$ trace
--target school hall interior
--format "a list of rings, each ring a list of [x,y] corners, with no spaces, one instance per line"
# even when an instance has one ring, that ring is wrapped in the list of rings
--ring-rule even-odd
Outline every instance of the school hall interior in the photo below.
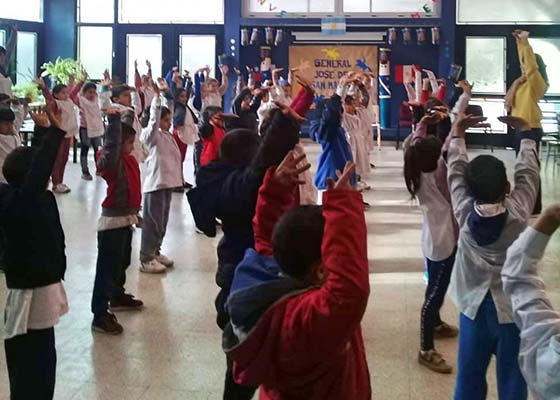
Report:
[[[408,191],[404,177],[405,150],[418,123],[414,113],[415,95],[426,85],[433,96],[443,85],[447,90],[441,102],[449,105],[459,82],[466,80],[472,85],[467,113],[487,117],[482,123],[467,129],[465,138],[469,159],[488,154],[504,162],[510,182],[515,182],[517,130],[497,120],[508,114],[508,92],[525,72],[513,31],[530,31],[529,44],[541,57],[548,71],[546,94],[534,101],[542,113],[538,155],[543,208],[560,202],[560,31],[560,10],[551,0],[288,0],[17,0],[3,0],[0,5],[0,44],[11,55],[0,71],[2,78],[11,80],[9,96],[26,104],[26,111],[40,112],[56,85],[82,80],[92,83],[100,101],[107,86],[128,85],[141,103],[141,109],[150,108],[143,86],[146,79],[158,86],[156,97],[181,80],[196,121],[204,121],[203,107],[194,105],[199,75],[208,82],[217,82],[223,114],[236,114],[236,99],[243,83],[253,90],[269,85],[294,98],[306,81],[314,92],[313,102],[300,122],[300,143],[306,154],[312,179],[318,172],[324,147],[313,131],[314,121],[322,117],[316,108],[336,94],[346,73],[352,71],[366,83],[372,117],[368,124],[367,173],[360,174],[367,232],[367,256],[370,291],[361,327],[373,399],[412,400],[446,400],[455,398],[459,337],[436,338],[436,349],[454,370],[443,375],[419,363],[422,309],[427,297],[428,278],[425,251],[424,210]],[[66,270],[63,282],[68,308],[56,325],[56,380],[54,400],[228,399],[223,390],[226,367],[222,330],[216,323],[218,248],[223,232],[218,220],[216,237],[207,237],[197,224],[187,195],[198,184],[197,146],[189,143],[181,169],[185,187],[173,191],[161,253],[175,261],[164,273],[144,273],[142,228],[133,229],[130,265],[126,271],[126,291],[144,302],[143,308],[114,312],[123,330],[120,334],[104,334],[92,329],[92,297],[98,262],[98,232],[108,182],[96,170],[94,152],[81,153],[84,139],[77,129],[75,137],[69,138],[63,182],[51,182],[65,238]],[[560,235],[554,234],[537,269],[553,306],[560,310]],[[0,347],[0,399],[14,399],[4,345]],[[460,327],[460,311],[447,292],[440,316],[451,327]],[[518,399],[500,395],[494,356],[487,371],[487,399]],[[33,147],[36,120],[26,113],[18,134],[23,147]],[[12,292],[0,272],[0,307],[3,313]],[[105,130],[113,108],[102,108]],[[143,184],[149,165],[139,162]],[[76,108],[76,123],[80,126],[80,106]],[[5,318],[1,318],[0,331],[4,333]],[[528,399],[540,399],[529,390]]]

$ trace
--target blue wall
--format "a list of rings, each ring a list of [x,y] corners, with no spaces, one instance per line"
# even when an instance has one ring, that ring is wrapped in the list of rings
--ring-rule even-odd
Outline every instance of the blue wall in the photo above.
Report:
[[[54,60],[58,57],[67,58],[76,58],[77,37],[76,22],[76,0],[44,0],[44,34],[45,38],[44,45],[43,61],[48,60]]]

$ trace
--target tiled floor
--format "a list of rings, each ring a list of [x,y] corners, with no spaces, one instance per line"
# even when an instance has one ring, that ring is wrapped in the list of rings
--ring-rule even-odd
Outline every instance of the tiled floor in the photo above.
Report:
[[[165,276],[139,275],[137,258],[140,235],[136,234],[134,240],[134,261],[128,273],[128,289],[148,305],[143,312],[119,314],[119,319],[126,329],[121,337],[94,335],[90,332],[91,315],[89,309],[96,257],[96,223],[105,186],[100,179],[89,182],[80,181],[78,164],[68,164],[67,181],[73,193],[58,198],[67,240],[68,270],[65,285],[69,295],[70,311],[57,328],[58,365],[56,399],[107,399],[132,400],[221,399],[224,359],[220,346],[220,332],[214,323],[213,299],[217,291],[214,282],[216,241],[195,234],[187,201],[183,195],[174,195],[168,234],[164,242],[164,252],[175,259],[177,267]],[[367,213],[370,268],[371,294],[363,325],[375,399],[409,400],[449,400],[452,396],[454,377],[437,375],[418,366],[416,360],[419,338],[419,313],[425,287],[422,278],[423,262],[420,249],[421,211],[410,202],[402,181],[402,153],[389,146],[371,156],[377,167],[369,179],[374,189],[365,196],[373,206]],[[553,300],[560,307],[560,236],[556,235],[548,251],[542,268]],[[559,168],[554,173],[551,165],[543,174],[545,202],[560,199]],[[3,347],[0,351],[0,399],[8,399],[8,382]],[[438,342],[438,348],[455,364],[456,340]],[[457,313],[452,303],[446,302],[442,315],[450,323],[457,323]],[[490,390],[489,399],[496,399],[495,379],[492,368],[489,374]],[[514,152],[495,151],[512,167]],[[315,160],[320,149],[314,145],[307,145],[310,158]],[[0,285],[0,308],[4,305],[5,289],[3,281]]]

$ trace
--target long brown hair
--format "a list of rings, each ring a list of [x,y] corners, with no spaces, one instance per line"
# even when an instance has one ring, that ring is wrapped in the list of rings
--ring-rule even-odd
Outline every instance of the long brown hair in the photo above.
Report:
[[[429,136],[416,141],[406,150],[404,158],[404,177],[406,186],[413,199],[415,197],[421,185],[421,174],[435,171],[437,169],[438,161],[441,155],[442,143],[437,137]]]

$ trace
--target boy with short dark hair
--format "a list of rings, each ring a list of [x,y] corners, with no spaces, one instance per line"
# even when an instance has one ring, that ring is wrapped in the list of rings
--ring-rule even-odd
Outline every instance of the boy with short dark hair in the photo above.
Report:
[[[107,196],[102,205],[102,213],[98,225],[98,255],[92,301],[92,312],[94,316],[91,330],[112,335],[122,334],[123,329],[111,311],[126,310],[140,310],[144,303],[125,292],[126,270],[130,264],[133,226],[140,224],[141,219],[138,215],[141,204],[141,189],[139,164],[133,154],[136,133],[133,127],[135,114],[130,110],[107,109],[109,124],[106,132],[104,145],[98,156],[97,166],[99,174],[108,183]]]
[[[527,388],[517,361],[520,341],[518,328],[514,324],[511,303],[502,289],[501,274],[508,249],[526,227],[536,200],[539,184],[539,166],[535,138],[531,137],[530,126],[524,121],[509,117],[503,120],[523,131],[521,149],[515,167],[515,188],[509,184],[503,162],[490,155],[479,156],[469,163],[465,141],[465,130],[471,116],[459,115],[452,130],[452,138],[448,154],[448,177],[454,212],[461,228],[456,259],[449,289],[450,295],[461,312],[458,357],[458,371],[454,400],[481,400],[486,398],[487,391],[486,374],[492,355],[496,354],[499,399],[522,400],[527,398]]]
[[[36,151],[29,147],[19,147],[8,155],[2,168],[8,184],[0,184],[0,237],[4,242],[4,262],[6,283],[8,288],[4,322],[5,351],[12,399],[53,399],[56,371],[56,355],[54,327],[68,310],[66,294],[62,283],[66,269],[65,238],[55,197],[47,188],[59,147],[66,134],[60,127],[60,122],[55,115],[51,104],[46,113],[32,113],[36,131],[43,131],[42,146]]]
[[[299,206],[283,214],[292,204],[301,172],[310,166],[296,168],[302,157],[294,158],[291,152],[278,168],[270,168],[260,189],[254,222],[255,250],[249,249],[236,271],[227,305],[232,320],[224,332],[224,349],[233,363],[233,375],[236,383],[260,386],[260,399],[371,399],[370,379],[360,325],[369,297],[369,282],[367,248],[367,235],[361,195],[352,189],[350,182],[355,166],[349,163],[336,185],[331,179],[324,197],[324,206]]]

